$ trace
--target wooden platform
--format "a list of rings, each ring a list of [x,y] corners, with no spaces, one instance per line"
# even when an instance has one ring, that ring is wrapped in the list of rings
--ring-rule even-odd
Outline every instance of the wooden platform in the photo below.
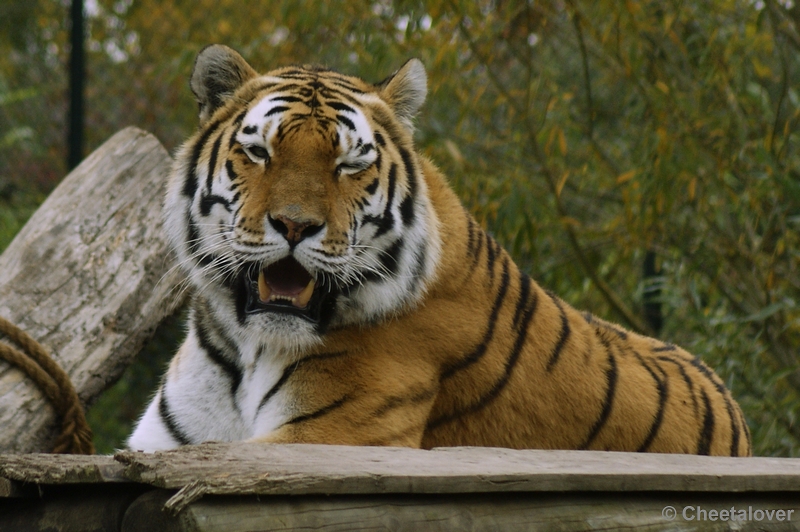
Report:
[[[721,458],[654,454],[454,448],[427,451],[398,448],[210,443],[162,453],[121,452],[114,456],[0,455],[0,531],[208,531],[309,530],[332,531],[385,530],[433,531],[444,530],[504,531],[564,530],[800,530],[800,459],[752,458]]]

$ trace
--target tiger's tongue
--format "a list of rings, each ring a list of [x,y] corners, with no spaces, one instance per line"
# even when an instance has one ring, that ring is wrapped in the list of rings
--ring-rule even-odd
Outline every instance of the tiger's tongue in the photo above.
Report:
[[[298,308],[306,307],[311,298],[315,286],[315,282],[309,273],[293,258],[287,257],[259,271],[258,286],[260,300],[265,303],[269,302],[286,301]]]

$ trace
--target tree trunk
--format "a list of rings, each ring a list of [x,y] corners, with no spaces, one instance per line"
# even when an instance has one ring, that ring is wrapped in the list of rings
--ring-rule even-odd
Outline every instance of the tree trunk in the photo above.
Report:
[[[83,405],[88,405],[117,380],[162,319],[171,314],[181,303],[183,291],[176,288],[183,279],[161,233],[161,208],[163,188],[172,158],[154,136],[135,128],[127,128],[113,136],[66,177],[41,206],[0,257],[0,314],[39,341],[70,376]],[[60,423],[43,393],[19,370],[0,360],[0,452],[49,452]]]

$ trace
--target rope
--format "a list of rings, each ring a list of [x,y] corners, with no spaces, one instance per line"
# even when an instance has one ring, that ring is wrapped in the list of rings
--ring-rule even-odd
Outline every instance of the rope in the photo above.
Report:
[[[14,344],[19,347],[21,351],[0,341],[0,357],[23,371],[35,382],[52,404],[62,421],[61,431],[55,442],[52,453],[91,454],[95,452],[92,442],[92,432],[86,420],[80,400],[67,374],[49,355],[42,346],[26,333],[10,322],[0,316],[0,334],[4,335]]]

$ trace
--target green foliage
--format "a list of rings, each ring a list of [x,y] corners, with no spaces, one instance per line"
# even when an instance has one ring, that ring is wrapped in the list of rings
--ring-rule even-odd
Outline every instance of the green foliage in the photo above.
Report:
[[[721,0],[717,2],[650,1],[536,2],[493,0],[322,2],[277,0],[268,4],[202,0],[169,2],[105,0],[90,15],[89,142],[91,149],[128,123],[152,131],[172,149],[195,128],[195,108],[186,83],[196,51],[208,43],[221,42],[236,48],[261,71],[289,63],[321,63],[377,82],[414,55],[428,65],[431,93],[418,121],[418,148],[442,166],[470,210],[536,279],[578,307],[684,345],[717,369],[745,410],[758,455],[800,455],[798,347],[800,343],[799,277],[800,199],[800,120],[800,8],[780,1]],[[63,75],[66,41],[63,4],[39,1],[36,9],[10,9],[25,31],[0,42],[0,79],[16,80],[3,95],[37,88],[23,106],[11,102],[0,109],[14,127],[3,126],[0,136],[15,143],[0,146],[0,177],[39,198],[63,171],[63,103]],[[115,434],[103,448],[119,447],[124,429],[99,425],[114,412],[128,418],[138,409],[121,403],[142,390],[147,397],[155,385],[155,372],[147,379],[128,376],[91,411],[98,433]],[[665,327],[657,332],[644,311],[647,302],[662,309]],[[646,257],[655,258],[657,275],[642,276]],[[20,194],[2,206],[19,210]],[[15,130],[28,136],[23,142],[8,134]]]

